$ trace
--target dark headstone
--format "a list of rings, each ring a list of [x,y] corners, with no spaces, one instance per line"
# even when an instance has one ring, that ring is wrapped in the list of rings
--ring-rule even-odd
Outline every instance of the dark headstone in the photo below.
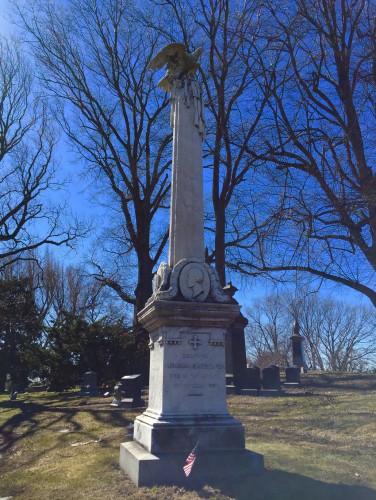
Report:
[[[226,335],[226,374],[232,375],[234,385],[237,392],[244,387],[246,376],[246,371],[247,365],[246,356],[245,337],[244,330],[249,321],[240,313],[236,319],[228,329]]]
[[[280,372],[280,368],[276,365],[270,365],[262,370],[262,381],[263,389],[281,391]]]
[[[97,377],[97,373],[92,371],[88,372],[86,372],[83,377],[80,394],[82,396],[97,396],[98,394]]]
[[[134,375],[129,375],[122,377],[121,381],[122,387],[121,396],[122,394],[122,404],[130,405],[132,407],[137,407],[144,406],[145,404],[141,397],[141,392],[142,388],[141,383],[142,378],[140,374]]]
[[[245,385],[244,387],[248,389],[253,389],[260,390],[261,388],[261,382],[260,369],[258,366],[252,365],[247,368],[246,367],[245,378]]]
[[[240,394],[244,395],[255,396],[259,396],[261,387],[261,383],[260,368],[254,365],[252,365],[246,368],[242,385],[242,390],[241,388]]]
[[[286,368],[285,372],[286,376],[286,378],[285,385],[298,386],[300,383],[300,368],[296,366],[293,366]]]

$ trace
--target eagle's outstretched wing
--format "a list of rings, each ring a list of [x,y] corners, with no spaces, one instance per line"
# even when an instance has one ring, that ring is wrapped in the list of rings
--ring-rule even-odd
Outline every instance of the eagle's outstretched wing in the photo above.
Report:
[[[147,68],[152,70],[156,69],[160,69],[166,65],[173,63],[175,59],[177,64],[179,60],[184,59],[187,53],[187,50],[185,45],[181,43],[172,43],[163,48],[152,60],[149,64]]]

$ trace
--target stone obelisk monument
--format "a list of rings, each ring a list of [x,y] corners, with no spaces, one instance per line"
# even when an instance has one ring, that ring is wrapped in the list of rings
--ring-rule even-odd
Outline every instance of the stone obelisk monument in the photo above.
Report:
[[[293,334],[290,338],[291,340],[293,363],[293,365],[298,367],[302,373],[306,373],[308,367],[305,359],[303,343],[304,343],[305,339],[300,333],[300,326],[298,321],[296,320],[293,325]]]
[[[169,261],[160,265],[154,279],[153,295],[138,316],[139,321],[150,333],[150,366],[149,399],[147,410],[135,420],[133,441],[120,444],[120,466],[137,486],[160,484],[188,484],[183,469],[186,456],[198,443],[198,456],[188,482],[207,481],[221,477],[232,477],[261,472],[263,468],[263,457],[245,449],[244,427],[228,413],[226,403],[225,336],[228,328],[239,315],[241,307],[222,290],[215,269],[204,262],[202,142],[205,132],[201,87],[195,76],[202,48],[189,55],[184,45],[176,43],[164,48],[150,63],[149,69],[159,69],[167,64],[167,74],[159,83],[160,87],[171,94],[171,125],[173,129],[173,150]]]

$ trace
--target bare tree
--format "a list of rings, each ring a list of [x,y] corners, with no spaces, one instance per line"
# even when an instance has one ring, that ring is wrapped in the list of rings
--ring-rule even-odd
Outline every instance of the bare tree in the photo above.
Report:
[[[50,326],[57,320],[62,318],[66,314],[77,317],[89,322],[94,322],[105,317],[110,321],[116,321],[127,316],[131,318],[131,314],[125,310],[124,306],[120,307],[120,300],[113,291],[98,280],[82,265],[66,265],[54,257],[51,252],[47,249],[44,254],[36,251],[30,252],[23,258],[5,265],[1,278],[6,282],[14,280],[24,280],[32,294],[38,312],[39,322],[43,328]]]
[[[283,367],[288,366],[290,341],[289,338],[288,326],[291,321],[291,316],[286,308],[285,297],[278,295],[271,295],[262,299],[256,300],[252,307],[246,309],[246,315],[249,321],[246,331],[246,338],[248,355],[251,360],[262,368],[272,363]]]
[[[155,90],[146,66],[159,45],[174,38],[185,42],[189,48],[204,44],[209,58],[203,60],[208,126],[205,161],[211,172],[213,213],[208,209],[208,230],[212,232],[214,249],[208,252],[208,261],[214,261],[223,284],[225,280],[225,267],[250,275],[302,271],[343,284],[363,293],[375,304],[375,210],[375,176],[373,162],[375,80],[373,76],[375,46],[373,5],[362,0],[341,3],[328,0],[296,0],[292,2],[210,0],[153,2],[156,6],[151,15],[146,15],[144,3],[136,16],[130,1],[118,0],[101,3],[71,0],[68,9],[55,9],[44,2],[21,14],[24,26],[34,37],[35,53],[43,68],[45,87],[67,105],[61,123],[87,164],[89,174],[98,187],[106,189],[116,201],[120,217],[111,235],[111,254],[117,260],[110,273],[106,262],[96,262],[99,277],[139,310],[150,295],[152,271],[164,248],[167,233],[159,218],[168,190],[169,147],[170,131],[160,126],[159,118],[168,110],[164,94]],[[138,270],[136,293],[119,279],[124,264]]]
[[[249,148],[263,147],[260,137],[260,122],[269,96],[260,92],[257,78],[262,70],[259,59],[268,46],[268,39],[259,35],[265,20],[258,0],[248,0],[241,2],[230,0],[205,1],[201,0],[167,0],[162,2],[153,2],[163,9],[163,23],[156,24],[140,12],[146,27],[157,29],[166,41],[180,40],[192,49],[203,45],[204,53],[201,63],[201,79],[203,83],[207,132],[204,148],[204,163],[206,184],[210,186],[206,208],[206,230],[209,237],[207,260],[215,264],[222,286],[226,284],[226,267],[232,259],[232,249],[240,246],[248,240],[253,231],[244,221],[245,207],[249,198],[248,189],[241,189],[246,180],[250,180],[251,174],[259,159],[248,154]]]
[[[55,180],[54,150],[57,142],[57,134],[51,125],[52,121],[46,103],[34,92],[33,73],[17,43],[10,40],[0,39],[0,214],[0,269],[10,264],[27,253],[45,244],[59,245],[70,244],[82,230],[76,223],[67,229],[62,222],[64,207],[49,204],[48,200],[53,190],[61,187]]]
[[[309,295],[300,302],[298,308],[302,335],[306,338],[306,349],[307,359],[313,368],[326,369],[333,371],[363,371],[371,365],[376,353],[376,337],[374,328],[376,319],[375,310],[362,306],[353,306],[343,302],[320,298],[315,295]]]
[[[248,148],[255,147],[259,140],[260,121],[269,96],[259,93],[256,77],[260,71],[259,58],[267,46],[259,36],[263,21],[258,1],[246,1],[241,4],[227,0],[208,2],[200,0],[196,9],[195,18],[196,25],[200,28],[202,38],[207,40],[208,50],[207,62],[202,67],[208,119],[208,133],[205,153],[207,166],[211,171],[211,198],[213,210],[213,225],[208,225],[208,229],[214,233],[214,253],[209,258],[214,260],[222,285],[226,283],[226,264],[232,260],[232,248],[240,246],[248,239],[253,229],[243,224],[243,205],[239,202],[244,193],[241,186],[249,177],[256,165],[254,157],[246,153]]]
[[[249,223],[257,229],[257,239],[239,253],[233,264],[233,268],[249,274],[301,271],[345,285],[364,294],[376,305],[375,277],[376,263],[376,172],[374,166],[376,107],[375,53],[376,49],[375,27],[376,3],[360,0],[337,2],[330,0],[295,0],[291,2],[264,2],[271,16],[267,33],[270,38],[270,56],[277,64],[268,65],[268,59],[264,59],[264,74],[260,80],[260,89],[271,96],[265,116],[265,138],[270,148],[262,158],[267,162],[263,172],[263,182],[269,184],[269,193],[258,200]],[[260,203],[267,206],[271,198],[272,204],[266,214]]]
[[[282,366],[291,362],[291,349],[290,340],[293,330],[293,321],[298,320],[301,334],[305,338],[304,345],[307,362],[311,369],[315,369],[335,371],[363,371],[370,367],[374,361],[376,352],[376,340],[375,327],[376,315],[373,308],[361,307],[355,307],[346,303],[321,297],[308,289],[298,289],[294,293],[290,291],[269,296],[259,300],[250,308],[246,312],[249,322],[247,336],[249,355],[255,361],[262,364],[264,360],[276,362]]]
[[[43,317],[54,321],[67,313],[75,317],[79,317],[93,323],[104,316],[111,320],[116,320],[126,314],[123,306],[121,315],[119,309],[119,300],[115,300],[114,293],[99,280],[92,276],[84,266],[80,265],[71,265],[65,266],[63,263],[59,262],[48,253],[46,253],[40,264],[41,272],[37,272],[37,277],[34,273],[34,283],[36,277],[38,285],[34,287],[38,292],[38,304],[48,304],[47,314]]]
[[[134,305],[136,312],[142,308],[152,293],[152,271],[160,257],[168,237],[166,225],[158,210],[164,207],[169,190],[168,172],[170,165],[169,145],[171,140],[167,114],[168,97],[155,88],[151,74],[146,68],[156,50],[156,36],[152,30],[146,31],[139,29],[131,0],[112,0],[107,2],[70,0],[63,5],[36,1],[30,6],[18,10],[23,27],[32,38],[31,48],[41,68],[40,78],[46,90],[58,100],[59,106],[57,118],[86,166],[87,172],[97,193],[110,211],[116,238],[111,240],[109,250],[113,260],[125,257],[132,265],[136,265],[138,275],[130,293],[120,280],[128,272],[108,267],[109,257],[96,262],[97,278],[112,288],[127,302]]]

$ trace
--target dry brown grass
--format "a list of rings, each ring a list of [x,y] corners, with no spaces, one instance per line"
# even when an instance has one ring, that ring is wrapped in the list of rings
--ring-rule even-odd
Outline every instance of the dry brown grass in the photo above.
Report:
[[[118,467],[119,444],[130,438],[128,426],[141,411],[120,410],[110,406],[106,398],[87,398],[84,406],[79,405],[81,399],[74,391],[63,395],[42,393],[20,395],[18,401],[10,402],[6,395],[0,395],[0,497],[10,496],[21,499],[111,499],[126,498],[138,500],[145,499],[178,499],[191,500],[201,498],[226,499],[303,500],[376,500],[376,417],[376,375],[311,373],[303,378],[303,387],[283,397],[274,398],[230,396],[227,401],[231,413],[242,420],[246,430],[248,448],[264,454],[266,469],[262,476],[245,478],[241,483],[228,484],[220,478],[216,484],[207,485],[199,490],[190,489],[188,480],[186,488],[170,487],[136,488]],[[200,467],[199,456],[195,467]]]

